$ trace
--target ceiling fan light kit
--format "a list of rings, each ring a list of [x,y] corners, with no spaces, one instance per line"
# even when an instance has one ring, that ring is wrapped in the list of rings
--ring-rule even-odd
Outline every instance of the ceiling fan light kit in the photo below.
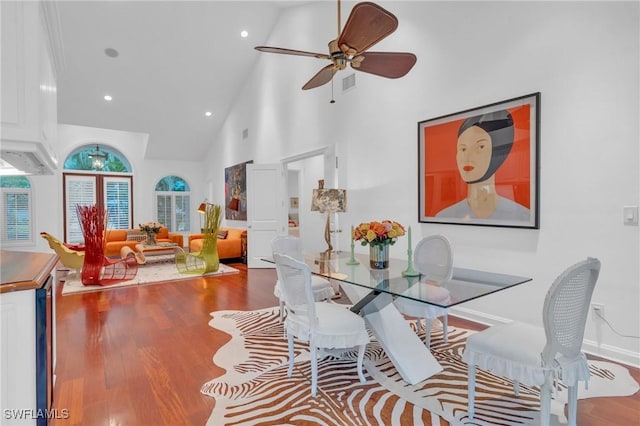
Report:
[[[394,15],[376,4],[369,2],[358,3],[353,8],[343,30],[340,30],[340,1],[338,0],[338,37],[328,43],[329,55],[325,54],[268,46],[258,46],[254,49],[264,52],[313,57],[320,59],[330,60],[331,64],[324,67],[313,76],[301,89],[306,90],[321,86],[329,82],[337,72],[346,69],[348,63],[355,70],[393,79],[402,77],[410,71],[416,62],[417,58],[413,53],[401,52],[367,52],[368,49],[395,31],[398,25],[398,20]]]

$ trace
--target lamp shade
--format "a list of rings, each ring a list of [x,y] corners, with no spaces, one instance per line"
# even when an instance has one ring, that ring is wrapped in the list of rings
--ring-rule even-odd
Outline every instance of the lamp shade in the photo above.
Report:
[[[206,212],[206,208],[209,203],[205,200],[199,206],[197,210],[199,214],[205,214]]]
[[[312,202],[311,207],[311,211],[328,212],[347,212],[347,194],[345,189],[332,189],[318,188],[313,190]]]

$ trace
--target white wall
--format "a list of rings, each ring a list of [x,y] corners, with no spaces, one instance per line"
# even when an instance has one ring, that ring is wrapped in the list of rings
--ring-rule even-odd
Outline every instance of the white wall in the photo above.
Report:
[[[191,232],[199,232],[199,218],[196,210],[201,201],[207,196],[207,189],[202,179],[204,164],[200,162],[182,161],[147,160],[144,154],[146,150],[148,138],[147,134],[62,124],[58,126],[60,168],[69,154],[82,145],[91,144],[98,144],[115,148],[123,154],[131,164],[133,171],[133,226],[145,221],[154,220],[156,216],[154,190],[159,180],[166,176],[172,175],[179,176],[187,182],[191,189]],[[62,238],[63,234],[63,218],[61,213],[55,223],[50,223],[48,227],[43,229]],[[51,177],[47,177],[50,183],[43,192],[47,193],[49,189],[62,188],[62,170],[57,170],[55,182]],[[60,213],[64,210],[62,203],[62,191],[56,201]],[[41,203],[39,192],[37,203]]]
[[[604,265],[592,300],[604,304],[608,320],[624,334],[640,335],[639,228],[622,225],[622,207],[638,204],[640,191],[639,160],[639,6],[637,2],[386,2],[377,2],[397,15],[401,24],[396,32],[371,49],[378,51],[413,51],[419,62],[405,78],[390,80],[362,73],[356,74],[357,88],[340,94],[341,79],[352,71],[343,71],[336,76],[335,104],[330,104],[331,84],[304,93],[299,88],[326,63],[313,58],[263,54],[209,154],[206,180],[212,180],[216,199],[224,194],[219,169],[250,159],[265,164],[334,144],[340,161],[339,185],[349,190],[349,212],[339,216],[345,227],[362,221],[391,218],[413,228],[415,238],[441,232],[452,240],[456,265],[530,276],[535,281],[465,305],[466,314],[490,321],[506,318],[540,324],[543,299],[553,279],[566,267],[588,256],[598,257]],[[430,224],[417,222],[417,121],[541,91],[540,230],[533,230]],[[286,9],[267,44],[322,53],[335,33],[335,3],[320,2]],[[604,327],[600,350],[589,343],[589,350],[638,363],[639,340],[620,337]],[[589,319],[585,338],[592,344],[596,339],[596,324]],[[402,240],[392,248],[392,256],[402,257],[406,249]],[[241,131],[248,127],[250,138],[241,141]],[[353,4],[343,3],[344,20]],[[342,234],[342,247],[347,247],[348,231]]]

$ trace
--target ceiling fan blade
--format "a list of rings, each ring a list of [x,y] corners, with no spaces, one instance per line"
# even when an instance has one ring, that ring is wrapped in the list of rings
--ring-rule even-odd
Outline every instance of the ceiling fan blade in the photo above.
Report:
[[[397,52],[366,52],[353,59],[351,66],[355,69],[364,72],[389,78],[400,78],[407,74],[415,64],[417,59],[415,55],[411,53]]]
[[[297,50],[274,47],[266,46],[256,46],[255,49],[262,52],[283,54],[313,57],[321,59],[330,59],[330,56],[326,54],[310,52]]]
[[[398,23],[397,18],[392,14],[374,3],[366,2],[355,4],[338,40],[338,45],[342,51],[350,55],[354,55],[358,53],[363,52],[396,30]]]
[[[323,68],[306,83],[301,89],[306,90],[318,87],[327,83],[331,80],[337,71],[333,64],[332,64]]]

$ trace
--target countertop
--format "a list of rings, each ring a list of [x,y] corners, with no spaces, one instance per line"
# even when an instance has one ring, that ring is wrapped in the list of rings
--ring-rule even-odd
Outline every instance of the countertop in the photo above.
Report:
[[[50,253],[24,252],[16,251],[0,250],[0,293],[3,293],[41,288],[58,261],[58,255]]]

